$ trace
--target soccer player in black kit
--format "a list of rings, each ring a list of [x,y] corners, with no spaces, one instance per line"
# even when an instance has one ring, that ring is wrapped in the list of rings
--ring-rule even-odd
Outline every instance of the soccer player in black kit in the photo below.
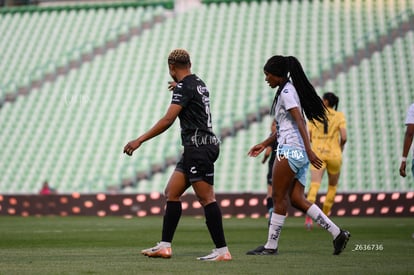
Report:
[[[172,254],[171,243],[182,212],[182,208],[180,198],[187,189],[192,186],[199,201],[204,209],[206,224],[216,248],[209,255],[196,258],[203,261],[230,261],[232,257],[227,247],[224,234],[221,210],[215,199],[214,186],[214,163],[219,155],[219,141],[212,130],[209,96],[209,92],[204,82],[197,76],[191,73],[191,64],[190,57],[187,51],[183,49],[175,49],[170,54],[168,58],[169,73],[176,84],[170,87],[173,91],[171,103],[165,115],[148,131],[136,139],[129,142],[124,148],[124,153],[131,156],[135,150],[139,148],[142,143],[160,134],[169,128],[178,116],[180,121],[182,143],[184,150],[183,154],[165,189],[165,195],[167,203],[163,220],[162,237],[160,242],[154,247],[142,250],[141,253],[149,257],[171,258]]]

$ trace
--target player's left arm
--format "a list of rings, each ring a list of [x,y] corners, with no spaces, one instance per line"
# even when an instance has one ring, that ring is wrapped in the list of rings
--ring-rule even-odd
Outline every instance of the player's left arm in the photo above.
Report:
[[[130,156],[132,155],[134,151],[140,147],[142,143],[162,133],[166,130],[172,125],[182,109],[182,106],[177,104],[170,104],[170,105],[165,115],[150,129],[138,138],[127,143],[124,148],[124,153]]]
[[[344,115],[341,113],[339,113],[340,115],[339,131],[340,135],[340,144],[341,152],[343,152],[345,144],[347,141],[347,140],[346,121]]]
[[[312,146],[312,138],[313,128],[315,127],[313,123],[308,120],[308,123],[305,125],[307,125],[307,129],[309,134],[309,140]]]
[[[315,168],[320,169],[322,166],[322,160],[320,160],[316,154],[315,154],[311,148],[310,142],[308,134],[308,130],[306,126],[305,122],[298,107],[294,107],[288,110],[291,115],[295,121],[298,127],[298,129],[303,140],[306,152],[308,156],[309,160],[315,167]]]
[[[342,152],[343,152],[345,144],[347,141],[347,133],[346,128],[341,128],[339,129],[340,133],[340,147]]]
[[[403,148],[402,157],[407,157],[414,137],[414,124],[407,124],[406,132],[405,132]],[[401,176],[404,177],[406,177],[406,160],[402,160],[401,163],[399,171]]]

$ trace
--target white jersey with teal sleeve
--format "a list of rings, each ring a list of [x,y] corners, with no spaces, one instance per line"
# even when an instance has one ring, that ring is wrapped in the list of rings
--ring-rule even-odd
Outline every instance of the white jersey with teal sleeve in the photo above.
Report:
[[[287,145],[292,146],[298,148],[305,149],[304,144],[297,125],[290,113],[289,110],[295,107],[298,107],[301,114],[302,114],[302,109],[299,97],[295,88],[291,82],[287,82],[283,88],[278,98],[277,103],[275,109],[275,119],[277,123],[277,138],[279,145]]]

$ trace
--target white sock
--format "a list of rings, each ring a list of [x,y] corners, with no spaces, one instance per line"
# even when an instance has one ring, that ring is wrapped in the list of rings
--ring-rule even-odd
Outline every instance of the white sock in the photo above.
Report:
[[[162,241],[158,244],[161,245],[165,247],[171,247],[171,243],[170,242],[166,242]]]
[[[220,255],[224,254],[228,252],[228,248],[226,245],[225,247],[217,248],[216,250]]]
[[[264,247],[268,249],[276,249],[278,246],[278,242],[281,230],[284,224],[286,216],[277,214],[273,212],[270,221],[268,236],[268,240]]]
[[[322,211],[319,207],[314,204],[312,204],[307,211],[306,214],[310,217],[322,227],[329,231],[332,235],[334,240],[340,233],[340,228],[327,217]]]

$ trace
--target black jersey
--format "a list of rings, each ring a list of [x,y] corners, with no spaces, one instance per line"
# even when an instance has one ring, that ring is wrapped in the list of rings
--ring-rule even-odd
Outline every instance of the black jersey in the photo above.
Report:
[[[177,104],[183,107],[179,115],[181,130],[182,145],[199,145],[217,143],[219,143],[212,130],[212,123],[210,109],[210,105],[209,92],[204,82],[199,77],[193,74],[187,76],[177,84],[173,91],[171,104]]]

